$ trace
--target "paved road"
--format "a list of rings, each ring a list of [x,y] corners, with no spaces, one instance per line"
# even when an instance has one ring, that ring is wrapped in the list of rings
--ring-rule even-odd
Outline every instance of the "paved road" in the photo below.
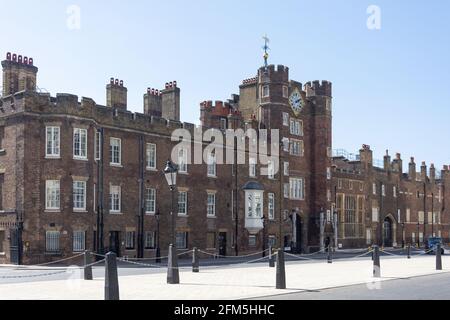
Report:
[[[259,300],[344,300],[450,300],[450,273],[436,275],[402,279],[380,282],[380,289],[369,289],[367,285],[361,285],[337,288],[313,292],[303,292],[285,295],[280,295],[276,296],[259,298]]]

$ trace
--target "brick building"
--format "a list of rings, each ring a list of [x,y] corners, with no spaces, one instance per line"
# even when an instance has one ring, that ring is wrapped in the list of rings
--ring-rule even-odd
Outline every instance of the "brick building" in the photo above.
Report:
[[[425,164],[419,176],[412,162],[408,174],[404,174],[400,155],[393,161],[386,155],[384,169],[374,166],[371,149],[365,146],[357,158],[332,157],[332,84],[326,81],[302,84],[289,79],[289,69],[282,65],[261,67],[254,78],[244,80],[239,88],[240,92],[227,101],[201,102],[201,126],[180,122],[180,90],[176,82],[167,83],[162,91],[149,88],[144,95],[143,113],[133,113],[127,110],[127,90],[122,81],[112,78],[106,88],[106,106],[98,105],[93,99],[58,93],[55,98],[36,89],[37,69],[31,59],[9,54],[3,63],[3,94],[0,101],[0,263],[16,262],[21,254],[25,263],[38,263],[59,259],[87,249],[103,252],[113,250],[121,256],[138,257],[154,257],[159,243],[164,256],[170,240],[171,193],[161,172],[175,149],[179,167],[175,210],[178,214],[176,223],[177,247],[181,250],[197,248],[224,255],[232,255],[260,251],[268,245],[288,247],[295,252],[308,252],[318,250],[329,241],[343,247],[361,247],[374,242],[392,246],[401,245],[402,241],[414,242],[432,234],[427,224],[428,212],[435,212],[432,227],[434,232],[448,239],[448,221],[445,200],[450,199],[449,172],[446,166],[439,176],[432,165],[429,175]],[[267,134],[265,130],[279,129],[279,141],[273,141],[279,152],[279,170],[270,171],[272,163],[264,166],[249,151],[245,155],[245,164],[220,164],[217,153],[211,153],[211,162],[193,165],[191,150],[176,147],[179,143],[172,140],[173,131],[185,128],[193,137],[212,128],[224,135],[228,129],[255,129],[259,136]],[[210,142],[201,140],[200,147],[206,150]],[[422,223],[421,232],[417,232],[417,220]],[[195,148],[195,141],[190,139],[187,143]],[[261,174],[266,166],[270,174]],[[270,133],[267,138],[270,146],[272,137]]]

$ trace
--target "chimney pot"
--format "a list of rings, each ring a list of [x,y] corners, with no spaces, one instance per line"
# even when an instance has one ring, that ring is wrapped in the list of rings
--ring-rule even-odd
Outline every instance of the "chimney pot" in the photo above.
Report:
[[[14,62],[17,62],[17,54],[13,54],[12,59]]]
[[[19,55],[18,58],[18,63],[22,64],[23,63],[23,59],[22,55]]]
[[[11,52],[8,52],[6,56],[6,59],[9,61],[11,61]]]
[[[25,56],[24,59],[24,64],[27,65],[28,65],[28,57]]]
[[[34,58],[29,58],[29,65],[32,66],[33,66],[33,62],[34,64],[33,59]]]

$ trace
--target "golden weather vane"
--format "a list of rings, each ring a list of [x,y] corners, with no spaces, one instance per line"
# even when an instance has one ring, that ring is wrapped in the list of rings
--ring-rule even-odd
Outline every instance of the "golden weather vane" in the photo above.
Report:
[[[267,36],[266,34],[263,38],[263,39],[265,43],[263,47],[264,53],[264,57],[265,65],[266,69],[268,65],[268,59],[269,57],[268,50],[270,50],[269,46],[270,40]]]

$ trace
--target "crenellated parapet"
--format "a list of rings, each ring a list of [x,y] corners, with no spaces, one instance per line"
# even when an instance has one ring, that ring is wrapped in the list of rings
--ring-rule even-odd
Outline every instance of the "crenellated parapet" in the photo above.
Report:
[[[332,97],[332,83],[328,81],[324,80],[321,82],[318,80],[316,80],[311,82],[307,82],[304,87],[304,91],[306,92],[306,95],[309,99],[309,97],[320,96]]]

